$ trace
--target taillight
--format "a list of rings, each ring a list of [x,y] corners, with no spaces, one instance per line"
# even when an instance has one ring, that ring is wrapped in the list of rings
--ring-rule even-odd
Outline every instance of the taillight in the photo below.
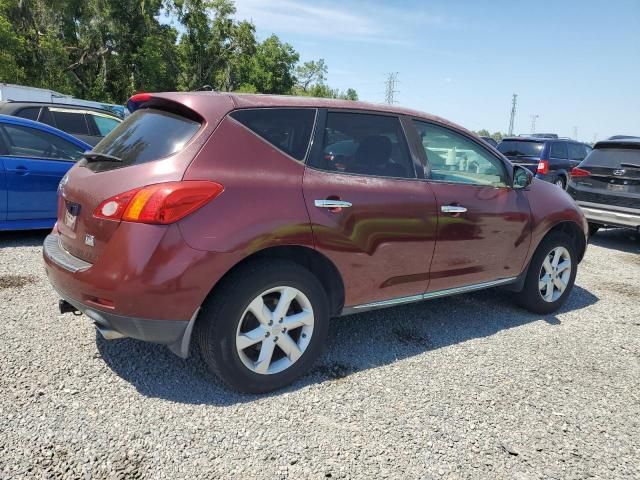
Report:
[[[549,170],[549,164],[548,160],[540,160],[537,167],[537,173],[542,174],[547,174]]]
[[[152,95],[148,93],[138,93],[129,98],[127,102],[127,107],[130,112],[134,112],[138,107],[140,105],[145,102],[149,101],[152,97]]]
[[[223,192],[225,187],[215,182],[207,181],[178,181],[151,185],[125,192],[105,200],[95,209],[94,216],[98,218],[118,221],[122,220],[132,222],[154,224],[168,224],[178,221],[196,210]]]
[[[583,177],[590,176],[590,171],[585,170],[577,167],[574,167],[571,171],[570,175],[573,177]]]

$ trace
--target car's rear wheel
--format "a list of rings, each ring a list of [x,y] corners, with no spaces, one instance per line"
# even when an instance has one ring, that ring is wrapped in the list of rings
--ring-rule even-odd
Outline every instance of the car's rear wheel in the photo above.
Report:
[[[592,236],[596,234],[602,226],[601,224],[593,223],[590,222],[588,225],[589,229],[589,236]]]
[[[541,242],[532,259],[528,271],[523,290],[518,295],[518,301],[524,307],[536,313],[546,314],[555,311],[565,302],[573,287],[577,270],[577,257],[570,237],[560,232],[552,232]]]
[[[566,181],[563,176],[558,176],[554,182],[555,185],[563,189],[567,188],[566,187]]]
[[[237,390],[249,393],[259,393],[278,389],[292,382],[307,371],[319,355],[326,340],[329,319],[327,298],[323,288],[315,276],[305,268],[292,262],[275,260],[250,263],[231,274],[204,305],[197,328],[197,338],[202,358],[210,369],[227,384]]]

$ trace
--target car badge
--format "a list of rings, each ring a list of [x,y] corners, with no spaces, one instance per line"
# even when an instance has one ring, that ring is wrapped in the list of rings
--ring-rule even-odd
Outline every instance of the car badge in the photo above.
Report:
[[[94,247],[95,245],[95,237],[92,235],[86,234],[85,237],[85,243],[87,246]]]
[[[627,172],[623,169],[613,170],[613,174],[619,176],[623,175]]]

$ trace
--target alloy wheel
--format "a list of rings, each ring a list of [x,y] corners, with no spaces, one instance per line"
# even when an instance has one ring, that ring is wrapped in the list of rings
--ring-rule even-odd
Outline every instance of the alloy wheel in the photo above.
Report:
[[[280,286],[265,291],[256,297],[245,310],[240,319],[236,334],[236,350],[243,364],[254,373],[266,375],[282,372],[298,361],[308,347],[313,334],[314,322],[314,313],[311,303],[305,294],[296,288],[285,286]]]
[[[540,294],[545,301],[551,303],[557,301],[562,295],[568,286],[571,276],[571,267],[572,265],[570,253],[565,247],[560,246],[551,250],[547,255],[542,265],[539,276],[539,290]]]

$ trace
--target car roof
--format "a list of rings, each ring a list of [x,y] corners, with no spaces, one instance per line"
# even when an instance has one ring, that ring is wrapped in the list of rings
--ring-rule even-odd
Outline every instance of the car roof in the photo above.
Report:
[[[9,124],[34,128],[47,132],[62,138],[88,150],[92,149],[91,145],[65,132],[43,123],[19,117],[8,115],[0,114],[0,124]]]
[[[477,138],[476,134],[459,125],[440,117],[416,110],[394,105],[347,100],[299,96],[260,94],[228,93],[224,92],[197,91],[195,92],[172,92],[148,93],[152,97],[158,97],[177,102],[190,107],[197,111],[197,104],[207,98],[213,98],[224,96],[231,99],[236,109],[249,108],[329,108],[369,111],[410,116],[447,125],[467,133]]]
[[[0,112],[5,111],[12,111],[27,107],[49,107],[72,110],[85,110],[101,114],[107,115],[116,119],[123,120],[119,116],[108,110],[89,106],[64,103],[46,102],[37,102],[15,101],[8,100],[10,101],[0,101]]]
[[[631,148],[636,149],[640,148],[640,138],[636,137],[637,138],[624,138],[603,140],[598,142],[594,145],[594,149],[603,148]]]

